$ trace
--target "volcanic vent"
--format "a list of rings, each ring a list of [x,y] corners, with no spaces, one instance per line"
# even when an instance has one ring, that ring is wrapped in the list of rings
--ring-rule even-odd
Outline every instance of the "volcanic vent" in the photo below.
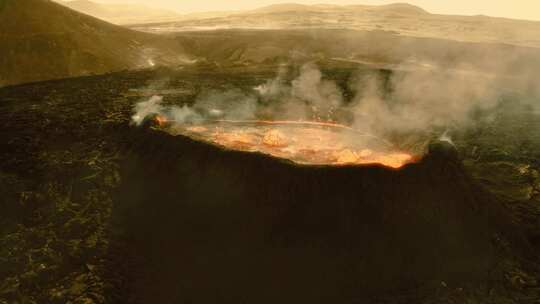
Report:
[[[282,119],[283,114],[270,116],[253,112],[248,117],[230,118],[223,110],[212,108],[205,108],[169,106],[162,105],[163,98],[159,96],[154,96],[148,100],[137,104],[132,119],[135,124],[154,124],[156,128],[173,135],[185,136],[199,141],[203,141],[227,149],[249,152],[257,152],[292,161],[298,164],[311,165],[346,165],[379,164],[393,168],[398,168],[416,159],[411,154],[401,150],[385,139],[363,131],[358,130],[351,126],[338,122],[331,118],[332,108],[321,111],[317,109],[312,111],[313,118],[309,119],[302,118],[293,120]],[[244,106],[236,104],[236,108],[229,111],[233,113]],[[321,113],[325,113],[330,119],[321,119]]]
[[[258,153],[247,152],[242,149],[225,149],[205,140],[198,140],[193,136],[173,135],[157,128],[132,128],[127,139],[129,155],[123,167],[125,179],[119,195],[122,202],[117,212],[126,230],[138,272],[132,277],[133,291],[141,302],[174,303],[196,299],[204,303],[243,301],[253,303],[294,303],[310,301],[334,303],[350,302],[376,292],[390,292],[404,288],[412,288],[427,282],[462,284],[484,278],[498,260],[492,237],[503,229],[505,220],[496,203],[478,189],[465,173],[452,146],[444,142],[433,143],[423,160],[403,165],[398,170],[379,165],[343,166],[326,165],[306,166]]]
[[[335,123],[326,122],[298,121],[246,120],[247,121],[221,120],[193,125],[178,124],[168,121],[164,118],[158,117],[157,120],[162,128],[175,135],[182,135],[214,144],[230,149],[253,152],[258,152],[290,160],[300,164],[319,165],[371,164],[378,163],[389,167],[398,168],[411,161],[413,156],[403,152],[390,152],[393,146],[384,140],[368,134],[361,133],[349,127]],[[349,140],[352,137],[356,137],[356,141]]]
[[[280,75],[259,85],[254,83],[227,91],[203,92],[190,101],[156,96],[136,104],[132,118],[134,125],[126,138],[128,155],[123,166],[121,200],[127,203],[119,206],[120,223],[126,228],[140,274],[133,278],[134,290],[141,302],[177,303],[190,301],[214,303],[231,302],[264,303],[355,303],[367,296],[444,282],[453,286],[484,280],[500,260],[497,242],[513,229],[500,204],[481,190],[467,174],[453,145],[445,141],[434,141],[424,150],[403,150],[403,145],[381,131],[405,127],[415,130],[429,128],[425,105],[434,105],[431,99],[419,101],[402,91],[364,90],[358,102],[346,99],[335,82],[324,80],[320,71],[308,64],[290,78]],[[437,121],[446,126],[462,115],[439,113]]]

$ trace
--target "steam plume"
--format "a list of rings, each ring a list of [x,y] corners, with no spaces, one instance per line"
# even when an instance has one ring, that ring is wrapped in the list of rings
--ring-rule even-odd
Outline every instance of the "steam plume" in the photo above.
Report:
[[[530,82],[530,77],[521,78],[503,76],[508,67],[501,68],[499,73],[486,74],[458,67],[454,69],[440,69],[436,67],[394,72],[385,78],[376,73],[368,74],[364,72],[351,79],[349,85],[355,96],[349,100],[345,100],[342,88],[333,81],[324,78],[323,74],[315,64],[309,63],[300,67],[296,77],[289,81],[290,69],[286,66],[280,66],[276,77],[256,86],[250,91],[236,89],[224,91],[213,90],[199,95],[192,106],[163,106],[163,97],[155,96],[136,105],[133,122],[138,125],[149,115],[162,115],[168,119],[183,123],[188,122],[199,122],[205,119],[225,119],[246,120],[255,119],[336,121],[348,124],[357,130],[386,139],[396,133],[427,132],[467,126],[474,123],[477,118],[473,114],[478,112],[489,113],[498,105],[504,92],[522,90],[528,92],[538,90]],[[339,121],[343,116],[335,115],[337,111],[348,114],[348,121]],[[450,139],[447,131],[441,138]],[[537,98],[533,102],[538,107]],[[363,140],[358,137],[350,140]]]

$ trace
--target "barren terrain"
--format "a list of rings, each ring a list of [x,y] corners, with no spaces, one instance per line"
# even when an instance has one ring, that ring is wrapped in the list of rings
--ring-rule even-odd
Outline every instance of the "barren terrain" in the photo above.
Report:
[[[243,292],[242,286],[266,294],[282,279],[292,280],[285,294],[267,297],[282,302],[306,299],[306,292],[338,301],[356,300],[391,303],[461,303],[469,301],[484,303],[536,303],[540,295],[538,251],[540,231],[540,136],[535,130],[540,114],[526,105],[527,96],[514,95],[501,104],[495,118],[467,130],[452,132],[459,152],[459,161],[440,153],[435,163],[424,162],[394,174],[378,167],[336,170],[302,168],[267,157],[219,149],[181,137],[173,137],[153,128],[130,126],[133,104],[158,92],[170,103],[188,103],[202,90],[231,86],[248,88],[274,76],[275,68],[233,68],[218,71],[205,68],[179,71],[163,70],[118,73],[4,88],[0,90],[3,148],[0,153],[2,196],[0,297],[4,303],[141,303],[196,299],[210,303],[220,300],[261,300],[260,295]],[[354,270],[346,275],[357,280],[341,286],[328,285],[339,269],[327,259],[330,248],[354,252],[372,259],[370,274],[381,273],[381,277],[358,277]],[[446,260],[433,246],[448,246],[446,252],[466,264],[449,268],[473,271],[475,277],[438,270],[439,277],[431,276],[432,254]],[[398,233],[390,226],[383,231],[363,230],[360,210],[371,210],[370,227],[379,227],[385,221],[410,227]],[[325,75],[342,82],[359,67],[322,66]],[[388,280],[393,273],[413,261],[422,270],[411,279]],[[239,245],[246,241],[286,251],[271,251],[245,259],[254,248]],[[418,216],[426,216],[425,226],[433,220],[442,228],[432,235],[416,221]],[[375,250],[399,245],[399,255],[387,260]],[[473,252],[483,261],[493,263],[488,271],[469,267],[475,260]],[[327,198],[338,193],[344,213],[337,213]],[[455,245],[448,236],[474,238],[465,248]],[[361,205],[365,198],[378,194],[381,205]],[[273,280],[283,265],[290,265],[288,276]],[[391,213],[386,209],[396,196],[403,200]],[[194,277],[198,270],[214,277],[214,281]],[[428,181],[436,191],[421,192]],[[321,186],[323,176],[331,177],[332,183]],[[311,192],[314,187],[302,183],[317,183],[319,194]],[[428,141],[432,135],[427,134],[413,141]],[[384,296],[362,290],[385,290]],[[185,282],[180,289],[173,288],[172,282]],[[294,247],[303,261],[293,258]],[[270,258],[273,262],[263,267],[260,263]],[[400,186],[383,183],[402,180]],[[404,204],[416,212],[407,215]],[[231,272],[237,272],[236,280],[230,281]],[[433,209],[438,198],[443,207]],[[260,272],[248,272],[256,264]],[[371,244],[367,253],[360,245]],[[406,204],[406,197],[418,199]],[[262,208],[252,208],[257,200]],[[450,212],[463,213],[454,218]],[[346,226],[334,226],[335,220]],[[188,282],[198,282],[195,289]],[[235,267],[247,263],[246,269]],[[321,221],[327,224],[321,232]],[[274,273],[267,278],[257,276]],[[360,192],[359,187],[372,190]]]

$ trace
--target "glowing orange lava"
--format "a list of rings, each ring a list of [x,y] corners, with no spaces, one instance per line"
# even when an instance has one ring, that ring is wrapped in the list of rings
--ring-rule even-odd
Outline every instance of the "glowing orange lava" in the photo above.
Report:
[[[288,140],[287,138],[281,131],[277,130],[270,130],[266,132],[265,133],[263,137],[263,144],[264,144],[271,147],[286,147],[288,144]]]
[[[381,164],[388,167],[398,168],[413,161],[412,155],[396,150],[386,141],[369,134],[359,132],[347,126],[331,122],[291,121],[247,120],[246,121],[226,120],[209,121],[197,125],[177,123],[158,116],[156,120],[162,128],[167,122],[167,131],[173,134],[179,134],[235,150],[264,153],[277,157],[288,159],[301,164],[326,165],[344,165]]]
[[[163,126],[168,122],[170,121],[165,117],[160,115],[157,115],[155,118],[155,120],[158,124],[159,126]]]

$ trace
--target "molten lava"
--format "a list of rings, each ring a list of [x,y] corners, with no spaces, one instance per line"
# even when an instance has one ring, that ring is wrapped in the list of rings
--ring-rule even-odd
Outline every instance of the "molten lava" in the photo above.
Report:
[[[263,144],[264,144],[271,147],[285,147],[288,145],[288,141],[286,137],[281,131],[273,129],[266,132],[263,137]]]
[[[361,133],[347,126],[329,122],[249,120],[245,121],[223,120],[209,121],[199,124],[186,124],[169,121],[161,116],[157,116],[156,120],[161,128],[166,126],[168,132],[187,136],[231,149],[252,152],[259,152],[286,159],[302,164],[327,165],[380,164],[389,167],[398,168],[414,160],[410,154],[394,150],[391,144],[370,134]]]
[[[155,118],[155,120],[158,124],[160,126],[164,126],[168,121],[168,119],[167,118],[163,116],[157,115]]]

